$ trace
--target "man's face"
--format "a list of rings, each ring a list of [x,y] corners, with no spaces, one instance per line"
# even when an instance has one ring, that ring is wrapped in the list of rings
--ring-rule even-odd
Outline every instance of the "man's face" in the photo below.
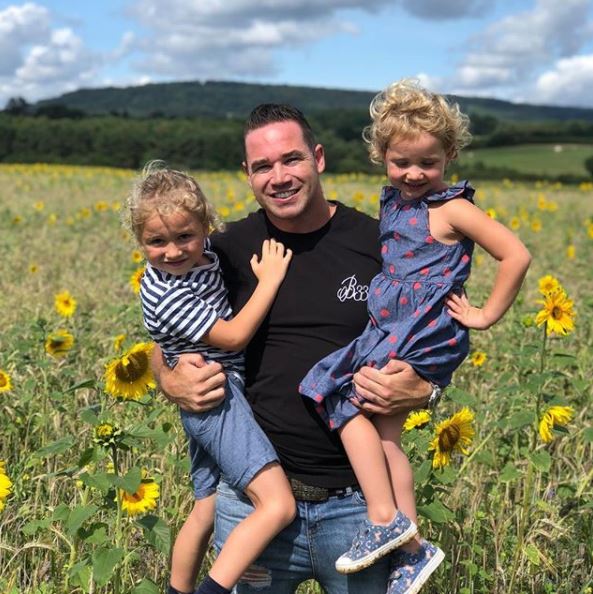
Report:
[[[300,125],[292,120],[272,123],[249,132],[245,138],[246,161],[244,167],[249,179],[249,183],[260,206],[265,209],[272,223],[282,230],[293,232],[304,232],[315,229],[326,222],[319,217],[326,205],[319,177],[325,166],[323,147],[317,144],[313,150],[305,142]]]

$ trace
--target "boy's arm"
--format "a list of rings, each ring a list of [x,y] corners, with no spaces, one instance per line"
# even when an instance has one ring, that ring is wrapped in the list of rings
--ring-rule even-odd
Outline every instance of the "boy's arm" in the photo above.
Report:
[[[469,328],[485,330],[501,319],[512,304],[520,289],[531,260],[531,255],[520,239],[504,226],[486,215],[482,210],[465,200],[453,200],[447,204],[446,215],[451,225],[456,231],[473,240],[490,254],[499,263],[492,290],[486,302],[481,308],[473,307],[464,295],[460,296],[451,294],[445,302],[452,317]]]
[[[229,351],[238,351],[244,349],[251,339],[268,312],[284,278],[292,256],[291,250],[285,250],[283,244],[272,239],[263,241],[261,261],[255,254],[251,259],[250,263],[254,273],[259,281],[255,290],[249,300],[233,319],[227,321],[221,319],[217,320],[209,331],[201,339],[208,344]]]
[[[180,355],[177,365],[172,369],[165,364],[160,347],[156,344],[152,354],[151,365],[155,378],[166,397],[173,403],[190,412],[202,413],[218,406],[225,396],[224,390],[226,378],[219,363],[206,363],[201,355],[194,353],[188,353]]]

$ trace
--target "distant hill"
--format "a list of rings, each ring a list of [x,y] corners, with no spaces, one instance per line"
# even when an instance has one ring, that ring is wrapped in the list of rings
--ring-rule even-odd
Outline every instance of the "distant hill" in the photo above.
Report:
[[[366,110],[375,92],[355,91],[296,86],[256,84],[232,82],[209,81],[204,82],[189,82],[157,83],[140,86],[118,88],[112,87],[92,89],[82,89],[38,102],[35,108],[59,105],[82,111],[88,115],[119,114],[134,117],[231,117],[244,118],[255,105],[266,102],[294,104],[308,114],[336,109],[347,110]],[[535,122],[579,120],[593,122],[593,109],[517,104],[496,99],[452,96],[465,112],[494,117],[503,121]]]

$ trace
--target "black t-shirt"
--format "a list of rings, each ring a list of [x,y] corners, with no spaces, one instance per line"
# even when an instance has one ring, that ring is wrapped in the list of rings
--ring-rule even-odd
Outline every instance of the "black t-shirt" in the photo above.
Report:
[[[294,253],[287,274],[269,314],[246,349],[246,396],[252,407],[256,418],[276,449],[287,474],[313,485],[334,488],[354,484],[356,480],[336,432],[330,431],[314,410],[312,399],[301,397],[298,391],[299,383],[312,366],[323,357],[347,344],[360,334],[368,321],[366,305],[369,282],[380,270],[378,221],[337,202],[337,209],[328,223],[317,231],[305,234],[285,233],[271,224],[263,210],[251,214],[243,220],[228,224],[226,232],[212,236],[212,243],[219,256],[224,278],[234,312],[239,311],[251,295],[258,282],[248,262],[254,253],[260,255],[263,239],[276,238]]]

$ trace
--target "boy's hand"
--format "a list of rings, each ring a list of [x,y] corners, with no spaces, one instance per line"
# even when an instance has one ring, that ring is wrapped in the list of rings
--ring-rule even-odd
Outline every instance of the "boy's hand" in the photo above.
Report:
[[[448,309],[449,315],[468,328],[482,330],[488,329],[493,323],[486,315],[483,309],[471,306],[471,305],[465,294],[459,295],[450,293],[445,300],[445,305]]]
[[[283,244],[273,239],[263,241],[261,260],[257,255],[253,255],[250,262],[252,269],[258,281],[278,285],[283,281],[289,264],[292,257],[292,251],[285,248]]]

